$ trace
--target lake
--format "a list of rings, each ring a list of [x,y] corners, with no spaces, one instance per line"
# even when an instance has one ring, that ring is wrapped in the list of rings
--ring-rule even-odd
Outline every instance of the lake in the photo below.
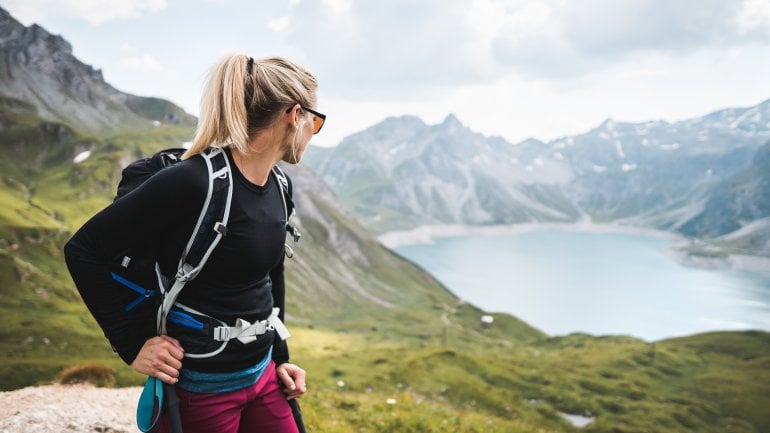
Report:
[[[512,234],[439,237],[431,243],[394,246],[395,251],[429,271],[459,297],[487,311],[509,313],[552,336],[584,331],[596,335],[630,335],[650,341],[708,331],[756,329],[770,330],[770,273],[727,270],[709,270],[684,267],[664,254],[670,240],[646,234],[614,232],[586,232],[566,230],[538,230]]]

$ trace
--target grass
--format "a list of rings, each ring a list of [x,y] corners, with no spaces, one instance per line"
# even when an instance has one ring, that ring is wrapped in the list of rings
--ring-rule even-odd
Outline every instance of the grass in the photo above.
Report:
[[[508,432],[512,433],[537,432],[553,432],[562,430],[553,430],[521,420],[484,414],[474,410],[468,411],[440,402],[429,400],[406,390],[398,393],[358,392],[341,390],[322,390],[302,400],[305,424],[309,431],[318,432],[348,432],[353,433],[366,432],[397,433],[412,432],[416,433],[431,432],[471,432],[484,433]]]
[[[740,333],[702,334],[687,340],[666,340],[653,345],[628,337],[597,337],[575,335],[516,345],[506,350],[494,349],[468,350],[465,344],[437,341],[422,346],[406,345],[401,341],[372,340],[363,336],[300,328],[292,330],[296,340],[291,342],[295,361],[308,369],[312,392],[302,401],[308,405],[305,411],[322,416],[332,410],[346,428],[355,427],[358,419],[381,420],[371,431],[391,431],[390,416],[431,432],[455,426],[451,413],[464,421],[472,420],[467,414],[478,415],[472,423],[460,425],[456,431],[468,431],[481,425],[495,431],[574,431],[560,414],[565,413],[595,417],[596,421],[584,429],[593,432],[679,432],[766,431],[769,426],[763,411],[770,399],[770,384],[767,367],[770,357],[767,333]],[[755,347],[754,358],[740,362],[741,356],[718,354],[724,340],[741,347]],[[336,431],[330,424],[319,421],[317,431]],[[433,414],[425,419],[413,411],[424,411]],[[757,405],[745,404],[741,391]],[[397,400],[396,408],[383,402],[390,398]]]
[[[101,387],[113,387],[116,382],[113,369],[98,363],[91,363],[87,364],[75,365],[63,370],[56,379],[56,382],[67,385],[72,384],[81,384],[86,383]]]

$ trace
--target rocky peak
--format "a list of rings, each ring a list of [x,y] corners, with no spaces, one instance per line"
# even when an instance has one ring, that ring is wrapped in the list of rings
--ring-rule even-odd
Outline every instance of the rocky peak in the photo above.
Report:
[[[11,39],[15,39],[20,32],[23,31],[24,27],[21,23],[14,19],[7,11],[0,7],[0,44],[4,44],[6,40]]]
[[[101,71],[79,61],[73,54],[72,45],[61,36],[52,34],[37,24],[26,27],[14,18],[7,11],[0,9],[0,50],[3,54],[4,60],[26,68],[31,68],[50,75],[58,75],[59,81],[65,81],[74,77],[86,77],[96,82],[100,85],[107,86],[103,79]]]
[[[462,128],[463,126],[455,114],[451,113],[449,113],[445,118],[442,123],[445,127],[458,127]]]
[[[27,27],[15,19],[5,9],[0,8],[0,46],[3,50],[20,51],[36,54],[31,56],[25,56],[17,60],[27,61],[31,58],[35,58],[39,52],[60,57],[68,55],[72,56],[72,46],[60,36],[56,36],[51,34],[42,27],[36,24]]]
[[[0,95],[31,103],[43,119],[69,124],[78,129],[91,132],[112,131],[128,128],[150,127],[153,121],[167,121],[171,119],[179,119],[173,123],[193,124],[195,119],[171,103],[156,98],[152,101],[121,92],[105,82],[101,71],[82,62],[74,56],[71,44],[59,35],[53,35],[44,28],[36,24],[25,26],[0,7]]]

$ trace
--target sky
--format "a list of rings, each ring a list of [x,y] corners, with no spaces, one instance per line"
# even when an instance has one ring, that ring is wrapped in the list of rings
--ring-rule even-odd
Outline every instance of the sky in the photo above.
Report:
[[[102,71],[107,82],[125,92],[168,99],[197,116],[200,94],[210,67],[226,53],[243,52],[256,58],[277,55],[286,57],[310,69],[319,78],[318,110],[328,115],[326,126],[312,143],[329,146],[390,116],[416,115],[429,124],[439,123],[451,113],[472,130],[516,143],[531,137],[545,141],[586,132],[608,118],[623,122],[674,121],[700,116],[727,107],[749,107],[770,99],[770,0],[261,0],[0,0],[0,5],[25,25],[36,23],[71,43],[75,57]]]

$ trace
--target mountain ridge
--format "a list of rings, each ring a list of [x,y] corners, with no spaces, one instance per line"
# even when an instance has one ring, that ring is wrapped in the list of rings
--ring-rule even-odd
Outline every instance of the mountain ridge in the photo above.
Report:
[[[718,110],[702,116],[671,123],[659,120],[634,123],[606,120],[585,133],[544,142],[532,138],[512,145],[500,137],[487,137],[466,127],[452,113],[441,123],[429,126],[414,116],[390,117],[366,130],[347,137],[337,147],[318,151],[312,146],[307,161],[329,184],[364,225],[377,233],[408,230],[423,225],[492,225],[543,222],[576,222],[588,220],[600,223],[613,223],[671,231],[695,238],[711,238],[725,235],[736,229],[727,219],[700,215],[716,212],[706,204],[717,186],[748,167],[761,146],[770,139],[770,99],[756,106]],[[712,218],[712,229],[692,229],[688,222],[696,218]],[[770,216],[767,210],[763,208],[751,217],[757,219]],[[763,248],[756,254],[770,256],[770,247]],[[760,200],[760,191],[751,199]]]
[[[141,97],[122,92],[105,82],[101,71],[83,63],[73,55],[72,45],[60,36],[51,34],[42,27],[36,24],[25,26],[11,16],[7,11],[0,6],[0,95],[25,101],[35,107],[41,117],[46,120],[66,123],[84,132],[101,133],[152,127],[160,122],[192,126],[196,119],[171,102],[158,98]]]

